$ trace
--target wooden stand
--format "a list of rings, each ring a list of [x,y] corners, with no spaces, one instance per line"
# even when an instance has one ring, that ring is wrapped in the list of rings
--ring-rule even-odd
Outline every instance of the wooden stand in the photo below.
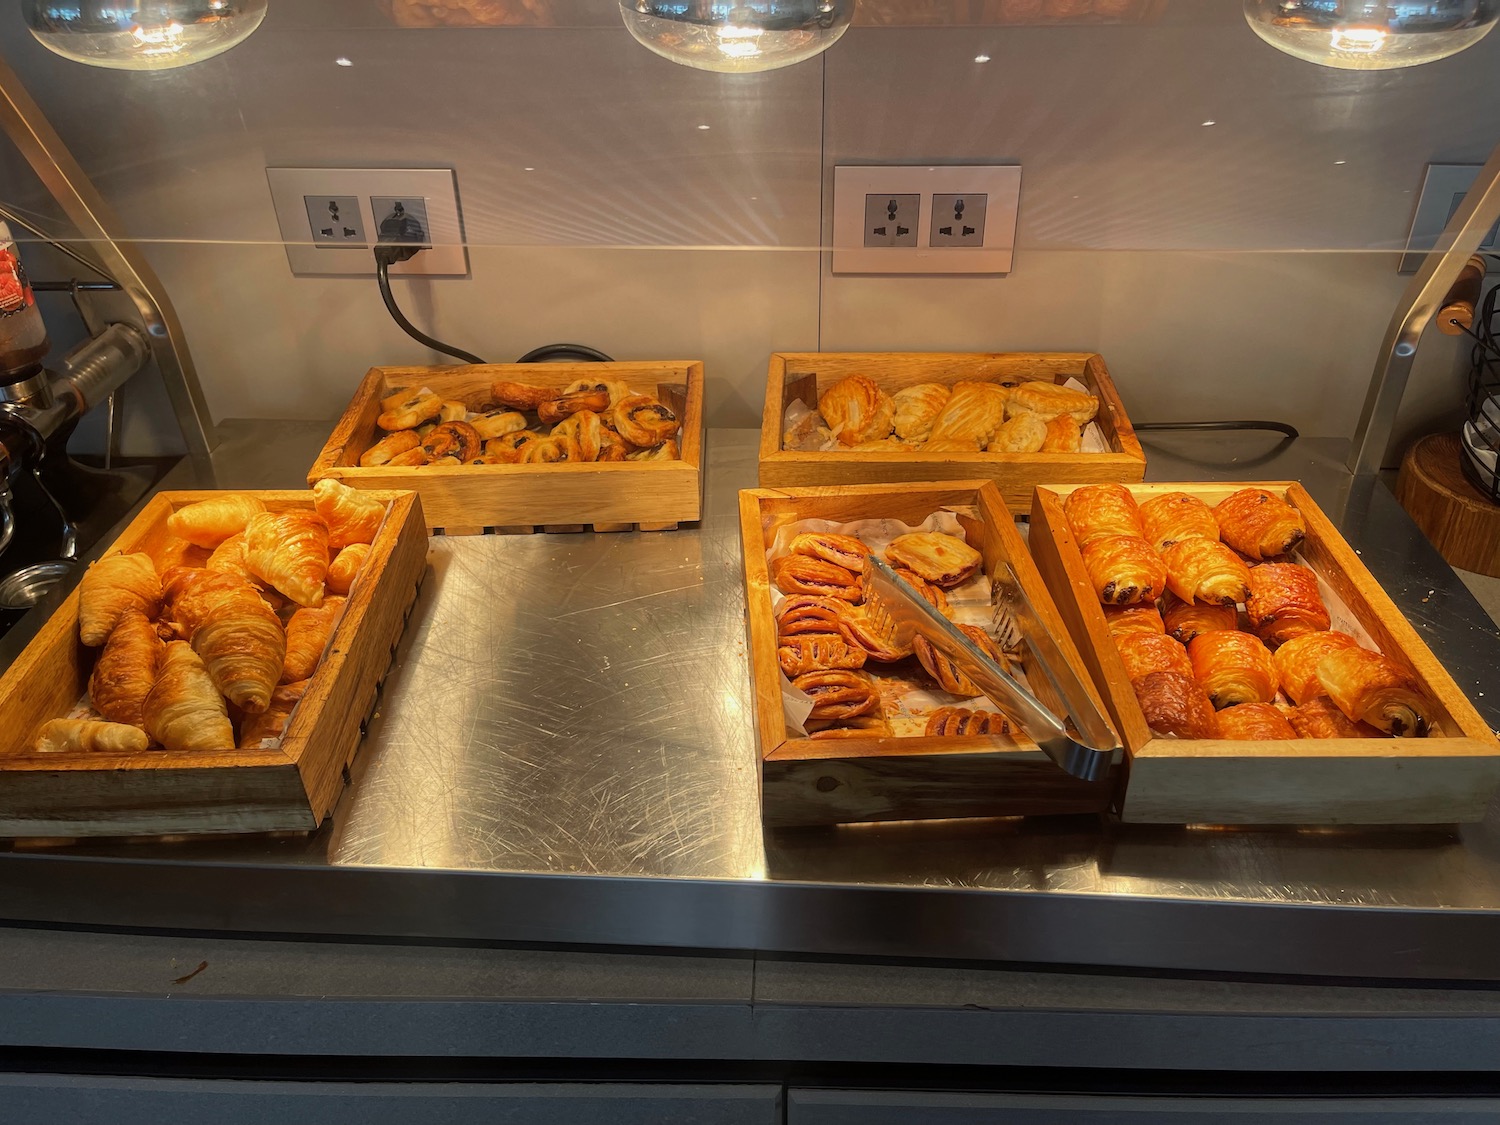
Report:
[[[1409,447],[1401,465],[1396,492],[1398,500],[1450,566],[1500,578],[1500,506],[1492,502],[1465,477],[1461,464],[1462,452],[1458,433],[1427,435]]]

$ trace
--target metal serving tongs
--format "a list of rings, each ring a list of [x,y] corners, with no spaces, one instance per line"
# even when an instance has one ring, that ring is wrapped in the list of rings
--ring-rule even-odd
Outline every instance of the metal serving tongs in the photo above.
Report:
[[[1000,603],[1068,712],[1069,725],[1049,710],[1034,695],[1001,668],[879,558],[868,557],[864,574],[866,603],[887,619],[895,641],[904,647],[919,633],[982,688],[986,696],[1005,709],[1021,728],[1062,770],[1085,781],[1101,778],[1122,752],[1117,738],[1062,653],[1050,632],[1042,625],[1007,563],[994,583]]]

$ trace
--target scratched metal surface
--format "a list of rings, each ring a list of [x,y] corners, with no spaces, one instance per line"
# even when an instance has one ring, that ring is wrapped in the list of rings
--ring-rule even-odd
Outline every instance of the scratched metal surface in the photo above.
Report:
[[[734,493],[755,483],[754,432],[716,430],[710,437],[705,519],[699,528],[652,534],[434,539],[428,576],[349,788],[329,825],[313,836],[151,844],[96,841],[53,850],[61,856],[233,865],[433,869],[988,890],[1219,901],[1500,910],[1500,819],[1468,828],[1224,830],[1099,824],[1089,819],[879,825],[763,834],[758,819]],[[1153,479],[1302,479],[1493,723],[1500,721],[1500,687],[1482,697],[1500,655],[1500,634],[1380,484],[1354,488],[1341,466],[1344,442],[1309,439],[1280,444],[1265,435],[1150,435],[1148,454]],[[320,427],[228,423],[229,452],[215,458],[220,485],[278,483],[269,465],[284,464],[288,487],[316,449]],[[97,921],[109,922],[106,894]]]

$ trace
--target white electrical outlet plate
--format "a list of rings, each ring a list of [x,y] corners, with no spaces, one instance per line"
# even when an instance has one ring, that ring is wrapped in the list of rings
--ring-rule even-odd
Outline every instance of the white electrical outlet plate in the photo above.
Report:
[[[376,270],[372,251],[383,215],[375,215],[371,199],[419,199],[425,213],[426,234],[430,248],[390,267],[390,275],[469,277],[469,264],[463,238],[455,175],[451,169],[267,168],[267,176],[281,234],[294,276],[373,277]],[[331,245],[311,226],[309,197],[357,201],[360,226],[365,234],[363,248]]]
[[[1399,267],[1399,273],[1416,273],[1480,172],[1481,165],[1431,165],[1427,166],[1424,182],[1414,215],[1406,249]],[[1486,237],[1480,248],[1488,253],[1500,249],[1500,223]]]
[[[839,274],[1005,274],[1012,269],[1022,170],[1019,165],[953,165],[863,166],[842,165],[834,168],[832,273]],[[866,197],[885,199],[918,195],[920,208],[909,226],[917,235],[915,246],[866,246]],[[965,199],[968,215],[978,200],[976,234],[965,238],[960,224],[953,239],[937,233],[948,223],[934,221],[934,196],[942,196],[950,212],[956,198]],[[960,243],[956,245],[934,245],[947,241]]]

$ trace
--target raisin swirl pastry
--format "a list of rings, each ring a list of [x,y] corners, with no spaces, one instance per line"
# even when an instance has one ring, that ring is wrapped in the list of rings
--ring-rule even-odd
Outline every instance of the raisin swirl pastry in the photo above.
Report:
[[[611,417],[615,429],[623,439],[638,447],[649,448],[657,446],[676,434],[679,423],[676,415],[670,408],[647,395],[629,395],[612,406]]]
[[[830,669],[806,672],[792,679],[793,685],[813,700],[813,707],[808,717],[810,721],[842,720],[864,715],[874,709],[878,701],[878,694],[874,683],[868,675],[854,670]]]
[[[464,421],[441,422],[432,430],[422,444],[423,449],[431,459],[436,460],[445,457],[453,457],[464,463],[471,461],[483,452],[484,443],[475,427]]]
[[[918,661],[944,691],[967,698],[983,694],[982,690],[951,660],[939,652],[924,636],[918,635],[913,638],[913,645]],[[958,625],[959,629],[984,653],[1003,669],[1006,665],[1005,659],[989,636],[980,627],[969,625]]]
[[[1245,604],[1252,629],[1270,647],[1274,649],[1300,635],[1328,630],[1331,623],[1330,614],[1320,595],[1317,576],[1310,568],[1292,563],[1264,563],[1250,571],[1250,592]]]
[[[395,394],[381,401],[383,412],[377,419],[377,425],[383,430],[390,432],[414,429],[423,423],[438,417],[444,402],[439,395],[429,391],[415,390]]]
[[[1163,562],[1144,539],[1128,536],[1114,535],[1093,540],[1083,548],[1082,558],[1096,595],[1102,603],[1122,605],[1155,601],[1166,588],[1167,572]]]
[[[520,464],[547,464],[580,462],[584,460],[582,451],[577,440],[569,433],[538,438],[525,444],[521,453]]]
[[[1199,634],[1187,647],[1195,677],[1218,709],[1245,703],[1268,703],[1274,700],[1279,684],[1279,676],[1272,655],[1254,635],[1236,631],[1221,630]]]
[[[1188,538],[1176,542],[1162,552],[1161,557],[1166,568],[1168,589],[1184,601],[1195,601],[1224,605],[1234,605],[1245,600],[1250,594],[1250,572],[1239,556],[1219,541],[1205,538]]]
[[[779,590],[788,594],[812,594],[837,598],[851,603],[859,601],[861,597],[859,577],[847,569],[819,558],[798,554],[787,554],[773,561],[771,568],[772,579]]]
[[[422,439],[415,430],[408,429],[389,434],[373,445],[360,456],[359,463],[363,467],[378,466],[388,464],[397,456],[420,448]]]
[[[851,645],[840,636],[808,635],[783,639],[778,648],[778,661],[784,674],[791,679],[810,671],[821,669],[859,669],[865,666],[867,655],[864,650]]]
[[[510,432],[486,442],[484,455],[488,459],[492,459],[497,462],[511,464],[520,463],[524,455],[526,446],[541,439],[543,435],[528,429]]]
[[[1251,559],[1258,561],[1287,553],[1295,548],[1305,536],[1305,524],[1301,515],[1296,509],[1266,490],[1253,488],[1239,491],[1222,501],[1214,510],[1223,542]]]
[[[1010,734],[1010,726],[1006,717],[996,712],[955,707],[944,707],[933,711],[929,716],[925,731],[926,736],[945,737],[982,736],[997,736]]]
[[[1169,591],[1163,600],[1162,616],[1166,632],[1185,645],[1191,642],[1199,634],[1215,630],[1235,630],[1238,619],[1237,608],[1233,605],[1215,605],[1183,600]]]
[[[1170,492],[1152,498],[1140,506],[1140,513],[1145,538],[1158,552],[1164,552],[1174,544],[1189,539],[1205,539],[1217,542],[1220,538],[1219,526],[1212,510],[1202,501],[1184,492]]]
[[[599,415],[591,409],[583,409],[570,414],[552,428],[551,437],[571,436],[579,446],[581,460],[591,462],[598,460],[604,440],[605,428]]]
[[[1245,703],[1218,711],[1215,717],[1216,736],[1220,739],[1244,741],[1296,740],[1299,735],[1287,718],[1271,703]]]
[[[541,404],[558,396],[559,392],[556,388],[536,386],[501,380],[493,383],[491,390],[493,400],[496,404],[520,411],[537,411]]]
[[[788,553],[808,555],[819,558],[854,572],[861,571],[865,559],[871,556],[871,549],[856,537],[832,533],[804,533],[793,538],[787,547]]]
[[[1140,509],[1132,493],[1122,485],[1109,483],[1085,486],[1071,492],[1063,503],[1064,513],[1079,549],[1096,540],[1114,536],[1144,538],[1143,522]]]

